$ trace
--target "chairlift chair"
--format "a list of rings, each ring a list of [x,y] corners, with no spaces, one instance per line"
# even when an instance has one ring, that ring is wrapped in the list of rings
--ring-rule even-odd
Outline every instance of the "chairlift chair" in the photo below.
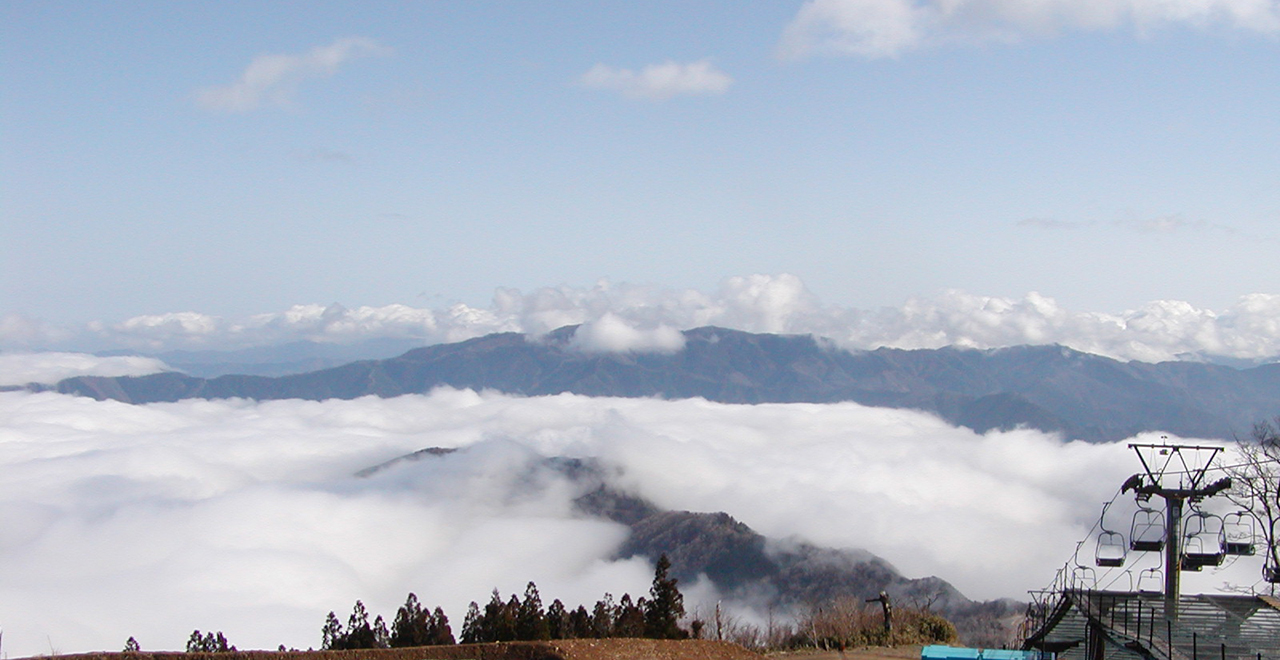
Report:
[[[1183,570],[1197,570],[1205,566],[1221,566],[1226,556],[1226,540],[1222,517],[1196,509],[1185,521],[1185,534],[1183,540]]]
[[[1254,523],[1253,518],[1245,510],[1225,515],[1223,522],[1225,541],[1225,551],[1227,555],[1240,556],[1254,556],[1256,552],[1256,545]]]
[[[1124,565],[1126,554],[1126,548],[1123,536],[1118,533],[1104,530],[1099,534],[1095,550],[1095,564],[1100,567],[1120,567]]]
[[[1158,593],[1163,592],[1164,586],[1164,578],[1163,571],[1157,567],[1151,567],[1140,571],[1137,582],[1137,592]]]
[[[1133,551],[1156,552],[1162,551],[1164,547],[1166,534],[1164,516],[1163,512],[1143,506],[1135,512],[1131,526],[1130,547]]]
[[[1073,569],[1071,576],[1071,589],[1079,591],[1085,591],[1092,590],[1097,588],[1097,573],[1091,568],[1086,566],[1078,565]]]

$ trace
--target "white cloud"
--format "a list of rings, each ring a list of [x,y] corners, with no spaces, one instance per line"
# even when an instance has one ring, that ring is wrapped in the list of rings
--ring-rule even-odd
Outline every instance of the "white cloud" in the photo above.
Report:
[[[674,509],[727,511],[764,534],[874,551],[911,576],[940,575],[973,597],[1017,596],[1046,584],[1097,518],[1099,506],[1137,466],[1124,443],[1088,445],[1029,431],[977,435],[920,413],[840,404],[725,405],[696,400],[596,399],[571,395],[525,398],[445,389],[423,396],[345,401],[195,401],[139,406],[52,394],[0,393],[0,620],[5,622],[5,651],[11,655],[117,649],[132,634],[148,649],[180,649],[192,628],[223,630],[240,648],[315,647],[325,612],[346,613],[357,598],[387,617],[412,589],[426,603],[443,606],[458,630],[467,601],[484,599],[494,586],[510,595],[534,579],[545,598],[590,605],[605,592],[646,592],[652,570],[641,562],[609,561],[625,532],[617,525],[573,516],[569,504],[579,489],[539,462],[540,456],[594,456],[619,470],[614,482]],[[400,464],[363,479],[352,475],[363,468],[430,446],[467,447],[467,452]],[[1188,576],[1187,590],[1218,587],[1221,575]]]
[[[298,88],[304,81],[332,76],[343,64],[360,57],[390,55],[390,50],[371,39],[360,37],[339,38],[328,46],[319,46],[301,54],[266,54],[255,57],[236,82],[227,85],[203,88],[195,93],[195,102],[206,109],[230,112],[247,112],[266,105],[285,106],[291,104]]]
[[[724,94],[732,83],[732,78],[712,65],[708,59],[690,63],[680,63],[672,61],[648,65],[638,72],[633,70],[616,68],[603,64],[597,64],[580,77],[579,81],[582,85],[597,89],[616,91],[630,98],[638,98],[659,101],[682,95]]]
[[[573,338],[573,345],[587,352],[635,352],[674,353],[683,348],[685,341],[680,331],[667,325],[663,325],[650,329],[639,329],[631,326],[626,321],[611,313],[606,313],[598,319],[586,323],[578,327]]]
[[[80,330],[51,328],[29,321],[13,324],[18,330],[6,336],[0,323],[0,347],[13,350],[52,349],[80,351],[125,348],[149,351],[184,349],[235,349],[305,340],[326,343],[350,343],[373,338],[414,339],[426,344],[459,341],[495,332],[522,332],[537,336],[566,325],[587,324],[582,337],[593,350],[630,350],[634,346],[665,350],[677,344],[672,330],[714,325],[753,332],[811,334],[827,338],[847,349],[902,348],[935,348],[950,345],[981,348],[1054,343],[1123,360],[1161,361],[1203,355],[1262,360],[1280,355],[1280,294],[1257,293],[1241,297],[1234,306],[1218,310],[1198,308],[1181,300],[1154,301],[1118,314],[1071,310],[1034,291],[1019,298],[983,296],[957,291],[910,299],[899,307],[865,310],[823,304],[795,275],[781,274],[728,277],[714,292],[601,282],[592,287],[544,287],[527,293],[507,288],[498,290],[488,308],[458,304],[431,310],[400,305],[348,308],[338,305],[298,305],[284,311],[234,320],[192,312],[139,316],[117,324],[93,323]],[[621,341],[621,325],[641,333]]]
[[[1272,35],[1280,30],[1280,3],[1275,0],[808,0],[785,29],[777,50],[780,56],[793,59],[816,55],[854,55],[871,58],[891,57],[920,48],[953,43],[1012,42],[1068,31],[1114,30],[1127,27],[1139,33],[1172,26],[1203,28],[1219,26]]]
[[[166,371],[170,368],[158,359],[133,356],[101,357],[80,353],[65,353],[45,352],[41,353],[18,353],[0,354],[0,386],[26,385],[30,383],[53,384],[63,379],[78,376],[137,376]]]

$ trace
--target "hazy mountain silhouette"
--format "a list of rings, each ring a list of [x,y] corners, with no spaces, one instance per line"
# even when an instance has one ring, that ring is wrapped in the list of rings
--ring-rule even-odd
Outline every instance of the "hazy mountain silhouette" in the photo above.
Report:
[[[1280,363],[1244,369],[1198,362],[1125,363],[1059,346],[1026,346],[987,350],[953,348],[910,350],[882,348],[870,351],[846,351],[808,335],[756,334],[713,327],[684,331],[685,348],[671,353],[606,353],[583,351],[573,340],[576,327],[568,326],[536,339],[517,333],[494,334],[462,342],[418,348],[391,359],[361,361],[319,371],[276,377],[229,375],[209,379],[174,373],[119,378],[83,377],[64,380],[52,388],[60,392],[139,403],[195,398],[320,399],[424,393],[439,386],[493,390],[527,396],[572,393],[595,396],[681,398],[698,397],[729,403],[854,401],[866,405],[924,410],[980,432],[1025,426],[1095,441],[1124,439],[1142,431],[1159,430],[1187,437],[1226,437],[1247,433],[1254,422],[1280,413]]]

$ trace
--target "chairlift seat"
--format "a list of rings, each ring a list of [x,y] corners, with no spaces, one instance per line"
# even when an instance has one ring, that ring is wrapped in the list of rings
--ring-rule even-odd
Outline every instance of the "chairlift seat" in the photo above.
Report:
[[[1123,537],[1119,534],[1114,532],[1104,531],[1099,535],[1095,552],[1095,564],[1100,567],[1122,567],[1125,562],[1125,546]]]
[[[1256,553],[1256,546],[1253,542],[1233,541],[1229,540],[1225,545],[1225,552],[1227,555],[1240,556],[1254,556]]]
[[[1236,556],[1254,556],[1256,552],[1256,536],[1254,530],[1253,520],[1243,511],[1226,515],[1223,520],[1223,527],[1225,538],[1225,554]]]
[[[1131,526],[1130,540],[1130,548],[1135,551],[1146,552],[1158,552],[1164,550],[1165,540],[1165,526],[1162,514],[1154,509],[1144,507],[1135,512]]]
[[[1162,591],[1164,587],[1164,582],[1163,573],[1158,569],[1152,568],[1142,570],[1138,577],[1137,592],[1154,593],[1158,593]]]
[[[1221,566],[1226,557],[1226,537],[1221,517],[1199,511],[1188,518],[1183,550],[1184,565],[1189,563],[1198,566]]]

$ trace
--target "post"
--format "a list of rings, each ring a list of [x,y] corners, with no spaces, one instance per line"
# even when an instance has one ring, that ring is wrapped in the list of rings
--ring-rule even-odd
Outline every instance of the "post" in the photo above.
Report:
[[[1181,522],[1183,507],[1182,499],[1175,497],[1168,497],[1166,501],[1166,517],[1165,600],[1165,617],[1172,621],[1178,619],[1178,612],[1180,592],[1181,552]]]
[[[866,599],[866,602],[879,602],[882,606],[884,621],[883,628],[887,646],[892,645],[892,604],[889,596],[886,591],[881,591],[878,597],[873,599]]]

